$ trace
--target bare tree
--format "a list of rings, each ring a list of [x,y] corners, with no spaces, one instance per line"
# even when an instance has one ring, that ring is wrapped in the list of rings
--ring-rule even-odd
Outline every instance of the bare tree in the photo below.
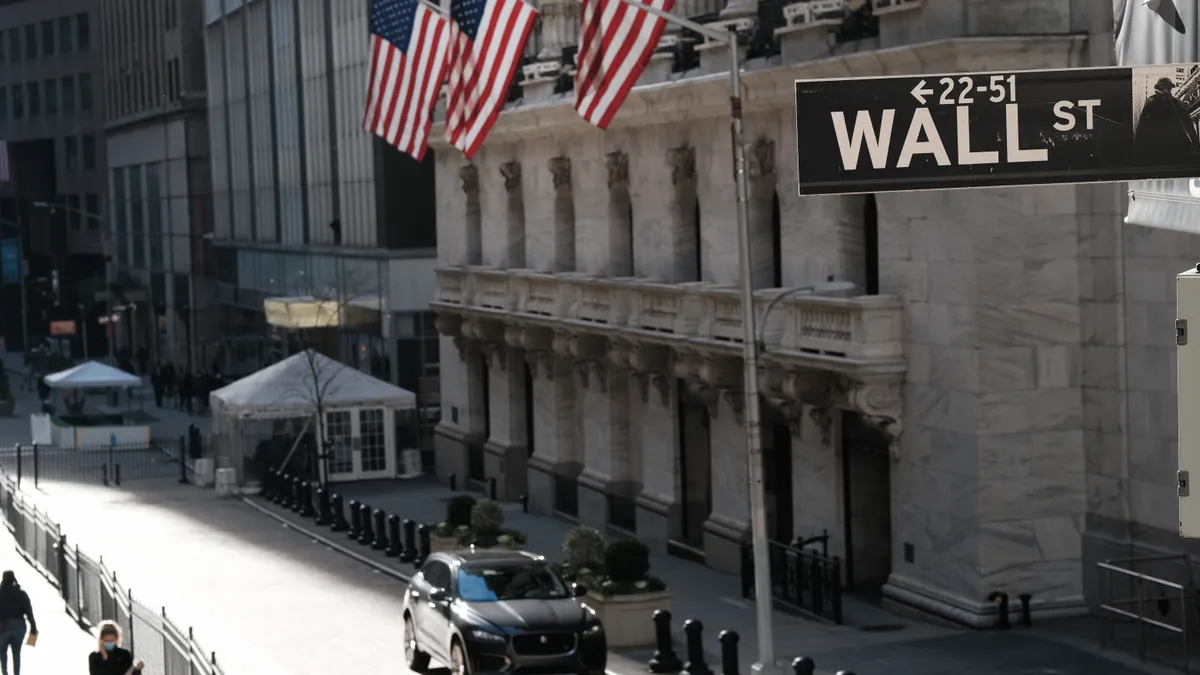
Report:
[[[299,398],[309,403],[315,422],[315,443],[312,449],[320,483],[324,486],[328,482],[329,456],[333,449],[334,439],[329,438],[326,417],[329,401],[339,392],[344,383],[343,373],[351,367],[325,352],[338,353],[343,327],[357,325],[364,314],[376,314],[379,309],[378,293],[364,291],[367,285],[348,278],[342,285],[323,288],[310,287],[305,295],[267,302],[266,310],[270,321],[283,329],[281,359],[294,349],[303,363],[300,376],[279,393],[285,399]]]

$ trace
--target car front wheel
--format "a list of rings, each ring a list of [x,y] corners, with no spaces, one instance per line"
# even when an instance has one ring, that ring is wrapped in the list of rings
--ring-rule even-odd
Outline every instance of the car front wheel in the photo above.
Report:
[[[451,650],[451,671],[452,675],[471,675],[471,669],[461,642],[456,640],[452,643]]]
[[[419,672],[426,670],[429,664],[430,658],[428,653],[421,651],[417,643],[415,627],[411,617],[406,617],[404,622],[405,640],[405,655],[408,668],[412,671]]]

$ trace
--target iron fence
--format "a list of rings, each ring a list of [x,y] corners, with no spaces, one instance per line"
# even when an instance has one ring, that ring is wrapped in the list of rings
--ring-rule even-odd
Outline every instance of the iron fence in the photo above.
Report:
[[[224,675],[214,653],[204,651],[196,641],[191,629],[181,630],[168,616],[165,608],[154,610],[139,600],[119,582],[116,573],[109,569],[101,558],[93,558],[70,544],[58,525],[18,488],[15,477],[0,471],[0,504],[5,525],[13,535],[23,557],[60,590],[67,614],[83,627],[92,629],[104,620],[112,620],[122,628],[125,646],[146,664],[145,675]]]
[[[178,439],[152,439],[146,443],[103,445],[66,448],[34,444],[27,446],[0,447],[0,471],[13,477],[18,487],[26,480],[32,480],[36,487],[41,481],[60,482],[80,482],[119,486],[125,481],[177,477],[187,481],[193,474],[194,460],[208,456],[209,447],[202,437],[197,435],[190,437],[182,436]]]
[[[836,556],[829,556],[808,548],[799,548],[775,542],[769,542],[769,562],[773,598],[782,606],[811,616],[838,624],[843,623],[841,570],[840,559]],[[752,598],[755,594],[754,560],[752,547],[746,544],[742,550],[741,573],[743,598]]]

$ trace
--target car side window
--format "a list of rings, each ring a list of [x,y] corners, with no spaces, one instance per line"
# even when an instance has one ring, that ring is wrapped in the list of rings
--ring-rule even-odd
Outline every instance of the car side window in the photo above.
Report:
[[[438,562],[433,562],[427,564],[423,572],[426,581],[432,589],[439,590],[449,590],[450,584],[450,576],[448,567],[444,563]]]

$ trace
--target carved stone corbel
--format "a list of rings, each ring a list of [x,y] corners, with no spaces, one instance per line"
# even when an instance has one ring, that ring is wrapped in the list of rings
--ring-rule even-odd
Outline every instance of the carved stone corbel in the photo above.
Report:
[[[553,186],[556,190],[569,189],[572,183],[571,174],[571,161],[569,157],[557,157],[549,160],[549,169],[553,177]]]
[[[525,350],[525,356],[526,362],[530,368],[531,374],[535,379],[542,375],[549,381],[553,381],[555,373],[555,355],[552,351],[546,350]]]
[[[827,446],[831,443],[833,419],[833,413],[829,408],[817,407],[813,407],[809,413],[810,417],[817,425],[821,433],[821,443]]]
[[[438,313],[435,320],[435,327],[439,334],[451,337],[454,345],[459,354],[460,360],[466,361],[466,339],[463,334],[463,320],[461,315],[448,313]]]
[[[606,165],[608,172],[608,186],[610,190],[617,188],[627,187],[629,183],[628,156],[625,152],[614,152],[606,154]]]
[[[525,349],[525,329],[517,325],[506,325],[504,332],[504,341],[509,347],[521,349]]]
[[[576,369],[580,376],[582,385],[584,389],[590,389],[593,383],[596,385],[600,393],[606,394],[608,390],[608,377],[607,368],[604,362],[591,359],[585,359],[575,361]]]
[[[802,423],[804,408],[804,403],[793,399],[777,398],[771,398],[767,401],[778,410],[787,423],[792,436],[798,439],[802,437]]]
[[[719,415],[719,403],[721,391],[719,388],[709,386],[698,380],[687,381],[688,391],[704,404],[708,412],[711,419],[716,419]]]
[[[622,370],[634,370],[634,365],[633,360],[634,346],[631,342],[621,339],[610,340],[607,355],[609,362],[614,366]]]
[[[673,185],[678,185],[682,182],[694,180],[696,176],[695,149],[689,145],[668,150],[667,160],[671,170]]]
[[[661,345],[645,344],[634,344],[631,356],[631,366],[635,372],[643,404],[649,403],[649,396],[651,387],[659,391],[661,405],[665,408],[670,405],[670,389],[674,374],[671,367],[671,350],[667,347]]]
[[[744,426],[745,422],[745,394],[743,390],[727,389],[722,389],[721,394],[727,404],[729,404],[733,412],[736,423],[740,426]]]
[[[459,169],[459,177],[461,181],[463,192],[469,195],[477,193],[479,187],[478,170],[476,166],[472,164],[466,164]]]
[[[753,181],[774,176],[775,172],[775,146],[774,141],[767,139],[759,139],[752,144],[746,156],[749,176]]]
[[[480,348],[485,360],[486,365],[489,369],[498,364],[503,371],[507,371],[507,345],[502,342],[489,341],[480,343]]]
[[[888,439],[890,455],[894,462],[900,458],[900,445],[903,428],[902,416],[903,412],[902,385],[897,382],[870,382],[866,383],[855,383],[849,388],[848,399],[851,406],[862,414],[864,420],[880,431]]]
[[[500,166],[499,170],[504,180],[505,189],[510,192],[520,189],[521,184],[522,172],[520,163],[515,161],[505,163]]]

